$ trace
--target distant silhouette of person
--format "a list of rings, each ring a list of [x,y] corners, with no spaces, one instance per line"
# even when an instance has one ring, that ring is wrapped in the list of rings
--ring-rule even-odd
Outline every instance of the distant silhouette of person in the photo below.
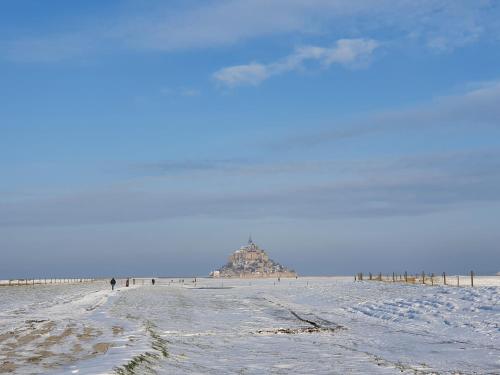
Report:
[[[127,277],[126,284],[126,285],[124,286],[129,287],[129,280]]]
[[[155,286],[155,279],[154,278],[151,280],[153,286],[154,284]]]
[[[110,282],[110,283],[112,287],[112,289],[113,291],[116,283],[116,281],[113,277]]]
[[[133,278],[132,281],[133,285],[135,285],[135,278]]]

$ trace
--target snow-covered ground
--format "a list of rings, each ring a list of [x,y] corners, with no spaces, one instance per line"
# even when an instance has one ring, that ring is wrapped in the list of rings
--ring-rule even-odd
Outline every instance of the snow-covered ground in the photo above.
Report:
[[[235,373],[246,374],[338,374],[355,373],[372,374],[421,373],[500,374],[500,277],[476,278],[474,288],[466,287],[410,285],[372,281],[354,282],[352,278],[308,278],[273,280],[232,280],[198,279],[196,284],[190,279],[185,281],[160,279],[154,287],[147,279],[144,286],[141,279],[129,288],[120,287],[112,292],[106,282],[59,285],[0,287],[0,373],[39,374],[110,374],[174,373],[207,374]]]

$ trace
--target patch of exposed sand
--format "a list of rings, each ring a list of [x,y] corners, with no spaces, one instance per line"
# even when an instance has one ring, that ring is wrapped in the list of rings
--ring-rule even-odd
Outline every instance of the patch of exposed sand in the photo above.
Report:
[[[14,332],[5,332],[7,333],[0,334],[0,342],[6,341],[7,340],[13,337],[14,337]]]
[[[13,362],[7,361],[2,362],[4,363],[0,363],[0,374],[9,373],[13,373],[17,368],[17,367]]]
[[[53,321],[49,321],[41,326],[37,331],[38,334],[43,335],[44,335],[52,331],[56,325]]]
[[[98,343],[92,346],[94,351],[93,354],[103,354],[107,352],[111,346],[111,344],[109,343]]]
[[[25,335],[19,336],[17,338],[17,343],[19,346],[23,346],[39,338],[40,336],[40,335],[32,333],[30,333]]]
[[[41,345],[41,346],[46,348],[52,346],[56,344],[60,344],[62,341],[71,336],[74,334],[74,330],[72,327],[68,327],[64,329],[64,331],[59,335],[53,335],[48,337]]]
[[[83,349],[80,343],[76,343],[73,347],[71,351],[73,355],[74,354],[75,354],[79,353],[83,351]]]
[[[2,333],[0,337],[0,374],[22,371],[25,366],[33,367],[54,368],[71,363],[79,359],[89,359],[106,353],[113,344],[106,342],[94,342],[103,332],[99,329],[73,322],[61,326],[51,321],[44,320],[36,321],[26,321],[25,325],[12,331]],[[112,332],[114,336],[121,334],[124,328],[119,327],[113,327]],[[59,347],[56,353],[50,349],[55,346]]]
[[[102,332],[98,330],[91,327],[85,326],[82,333],[78,334],[77,336],[80,340],[87,341],[97,337],[101,335],[103,333]]]
[[[22,346],[26,345],[30,343],[51,332],[55,326],[55,322],[48,322],[45,320],[43,321],[27,321],[28,326],[20,329],[16,332],[9,332],[5,333],[0,336],[0,342],[13,338],[15,338],[17,343],[16,344],[10,343],[7,344],[9,347]],[[42,325],[38,327],[35,325],[42,322],[47,322]]]
[[[38,363],[42,361],[44,357],[40,355],[36,355],[38,356],[33,356],[28,358],[27,361],[30,363]]]
[[[122,334],[124,332],[124,328],[119,326],[114,326],[113,325],[112,330],[114,336]]]

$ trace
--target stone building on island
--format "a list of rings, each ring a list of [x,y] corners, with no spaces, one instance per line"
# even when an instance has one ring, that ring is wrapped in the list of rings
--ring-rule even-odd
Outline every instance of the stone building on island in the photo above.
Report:
[[[250,237],[247,245],[242,247],[234,252],[228,259],[228,263],[219,269],[210,273],[210,277],[227,277],[248,278],[297,277],[296,272],[285,267],[269,258],[266,252],[255,244]]]

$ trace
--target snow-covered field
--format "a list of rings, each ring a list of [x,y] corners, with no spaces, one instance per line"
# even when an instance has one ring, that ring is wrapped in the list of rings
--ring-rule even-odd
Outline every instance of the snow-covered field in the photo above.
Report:
[[[273,280],[225,280],[199,279],[195,285],[190,278],[184,281],[160,279],[154,287],[147,279],[144,286],[139,279],[134,286],[111,291],[106,282],[5,287],[0,287],[0,373],[39,374],[135,374],[162,373],[216,374],[227,373],[250,374],[347,374],[352,373],[375,374],[432,374],[500,374],[500,277],[478,278],[474,288],[466,287],[412,285],[371,281],[354,282],[352,278],[308,278]]]

